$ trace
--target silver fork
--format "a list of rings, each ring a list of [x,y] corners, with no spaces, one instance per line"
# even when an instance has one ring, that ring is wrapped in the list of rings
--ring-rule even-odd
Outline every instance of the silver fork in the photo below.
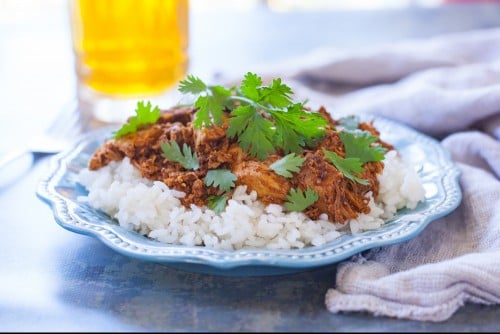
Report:
[[[15,149],[0,157],[0,170],[25,155],[31,153],[35,159],[42,156],[57,153],[65,149],[70,144],[71,140],[76,138],[82,132],[83,128],[80,119],[80,114],[75,102],[71,102],[68,106],[64,107],[60,113],[56,117],[52,124],[42,133],[30,139],[25,146]]]

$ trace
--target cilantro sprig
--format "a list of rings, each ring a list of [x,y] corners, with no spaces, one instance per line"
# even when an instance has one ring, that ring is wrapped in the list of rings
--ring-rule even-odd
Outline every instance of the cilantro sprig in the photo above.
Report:
[[[227,204],[228,197],[225,193],[224,195],[210,196],[207,199],[207,207],[212,210],[217,214],[219,214],[224,211]]]
[[[325,155],[334,166],[347,178],[351,180],[359,183],[363,185],[367,185],[368,181],[364,179],[358,177],[353,174],[363,172],[362,162],[357,158],[343,158],[334,152],[327,150],[323,148],[323,151]]]
[[[344,145],[346,157],[354,157],[358,158],[363,163],[373,161],[380,161],[384,159],[384,156],[387,150],[380,145],[372,145],[377,141],[377,137],[373,135],[366,131],[360,131],[354,132],[342,131],[338,133]]]
[[[319,198],[319,196],[317,192],[310,188],[307,188],[305,192],[299,189],[291,188],[287,196],[287,202],[283,203],[287,211],[293,211],[302,212],[308,207],[315,203]]]
[[[136,116],[131,116],[125,124],[123,124],[121,128],[113,133],[112,135],[114,139],[119,139],[119,138],[131,133],[135,133],[141,125],[150,124],[154,123],[161,117],[160,109],[156,105],[153,109],[150,101],[145,105],[143,101],[139,101],[135,110]]]
[[[221,125],[223,118],[223,113],[226,107],[230,107],[231,105],[229,98],[231,94],[231,90],[219,85],[211,86],[207,85],[199,78],[189,74],[186,78],[179,83],[179,91],[185,94],[199,95],[194,105],[198,109],[193,122],[193,126],[198,129],[204,127],[208,127],[212,124]]]
[[[275,173],[284,177],[289,178],[293,177],[292,172],[299,172],[302,165],[305,159],[305,158],[298,156],[294,153],[291,153],[269,165],[269,166]]]
[[[226,192],[231,191],[229,190],[235,186],[234,182],[237,178],[230,170],[224,169],[217,169],[213,170],[209,170],[206,175],[204,181],[204,185],[218,187],[222,190]]]
[[[363,185],[367,185],[369,184],[367,180],[358,177],[354,174],[362,173],[364,170],[363,164],[367,162],[377,162],[383,160],[387,150],[379,144],[373,145],[377,140],[378,138],[366,131],[362,131],[346,127],[346,131],[339,132],[339,136],[344,145],[345,153],[345,158],[343,158],[334,152],[327,150],[323,148],[324,154],[335,167],[347,178]]]
[[[191,147],[184,143],[181,151],[179,144],[175,141],[170,142],[166,141],[168,142],[164,142],[160,145],[162,150],[162,156],[171,161],[179,163],[184,168],[190,170],[195,170],[199,169],[199,164],[198,157],[196,152],[192,153]]]
[[[221,125],[226,110],[230,112],[227,133],[228,137],[236,139],[240,146],[252,156],[263,160],[278,149],[282,149],[285,154],[302,152],[304,148],[311,146],[323,137],[327,122],[319,113],[307,112],[302,103],[293,103],[291,97],[293,93],[291,88],[282,82],[280,78],[274,79],[270,85],[263,85],[261,77],[248,71],[239,87],[227,89],[221,86],[211,86],[206,84],[200,79],[191,75],[180,83],[179,88],[180,92],[198,95],[195,105],[198,109],[193,122],[194,127],[199,128],[203,126]]]
[[[225,208],[227,203],[228,197],[228,193],[235,185],[234,181],[238,179],[230,170],[224,169],[216,169],[214,170],[209,170],[206,175],[204,181],[204,185],[209,186],[218,187],[222,193],[218,195],[214,196],[209,196],[207,199],[207,207],[217,213],[221,213]]]
[[[227,130],[227,136],[231,138],[237,137],[239,144],[244,151],[248,151],[252,156],[256,156],[260,159],[263,160],[271,153],[275,150],[273,139],[274,136],[273,123],[256,112],[255,108],[249,105],[237,107],[232,113],[233,117],[229,119],[229,127]]]

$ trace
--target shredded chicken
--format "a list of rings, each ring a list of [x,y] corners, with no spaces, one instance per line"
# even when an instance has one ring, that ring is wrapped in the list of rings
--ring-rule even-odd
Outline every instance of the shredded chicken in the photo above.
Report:
[[[203,185],[208,170],[222,168],[229,169],[237,178],[236,185],[246,185],[248,191],[256,191],[259,199],[266,205],[272,203],[283,204],[291,188],[305,189],[310,188],[319,193],[319,199],[304,212],[311,218],[316,220],[323,214],[327,215],[329,221],[343,223],[350,219],[357,218],[360,213],[369,213],[369,191],[376,197],[379,189],[377,176],[383,169],[383,162],[369,162],[364,164],[364,172],[358,176],[369,181],[367,186],[347,179],[324,155],[322,148],[332,151],[343,157],[345,156],[343,144],[335,128],[336,123],[324,108],[320,108],[320,112],[330,125],[324,138],[315,148],[305,150],[301,155],[305,160],[299,172],[293,174],[293,178],[286,178],[275,173],[268,165],[284,156],[278,152],[261,161],[252,157],[241,149],[235,140],[226,136],[227,124],[194,130],[192,125],[195,109],[191,107],[175,107],[168,110],[163,110],[160,118],[155,124],[143,126],[137,132],[105,143],[95,151],[89,163],[89,169],[96,170],[110,163],[128,157],[143,176],[149,179],[162,181],[168,186],[187,194],[181,201],[186,207],[192,204],[200,206],[206,205],[208,196],[217,195],[219,190],[215,187]],[[181,147],[185,142],[197,153],[200,166],[197,170],[185,170],[180,164],[170,161],[162,156],[161,144],[166,141],[176,141]],[[379,134],[371,123],[360,123],[359,128],[378,136]],[[378,139],[378,143],[390,150],[394,147]]]

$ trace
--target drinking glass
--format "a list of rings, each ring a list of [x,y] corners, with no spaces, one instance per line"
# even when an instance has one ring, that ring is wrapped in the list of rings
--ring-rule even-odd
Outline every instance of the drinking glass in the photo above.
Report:
[[[186,75],[188,64],[188,34],[189,0],[69,0],[70,19],[77,80],[77,93],[82,111],[89,113],[97,120],[108,123],[124,122],[133,113],[138,100],[148,100],[154,102],[169,101],[169,97],[175,96],[176,85]]]

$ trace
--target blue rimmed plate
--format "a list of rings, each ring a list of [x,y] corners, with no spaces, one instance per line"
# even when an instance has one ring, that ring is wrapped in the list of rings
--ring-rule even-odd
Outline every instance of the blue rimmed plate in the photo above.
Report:
[[[86,203],[79,202],[77,197],[87,195],[86,189],[77,182],[77,175],[87,164],[92,154],[109,136],[113,129],[106,128],[93,131],[80,138],[70,149],[53,157],[50,164],[49,172],[42,179],[37,190],[38,197],[51,206],[56,222],[67,230],[95,237],[117,252],[137,259],[159,263],[185,270],[213,274],[237,276],[274,275],[298,272],[336,263],[368,249],[404,242],[416,236],[432,221],[448,214],[458,206],[461,200],[461,192],[458,181],[460,172],[445,149],[435,140],[401,124],[379,117],[372,117],[376,128],[381,132],[381,138],[394,145],[401,155],[414,164],[421,179],[425,190],[425,200],[412,210],[402,209],[379,229],[352,235],[344,235],[333,241],[322,246],[288,250],[244,249],[233,251],[212,249],[201,246],[185,246],[161,243],[119,226],[117,222],[102,212],[91,207]]]

